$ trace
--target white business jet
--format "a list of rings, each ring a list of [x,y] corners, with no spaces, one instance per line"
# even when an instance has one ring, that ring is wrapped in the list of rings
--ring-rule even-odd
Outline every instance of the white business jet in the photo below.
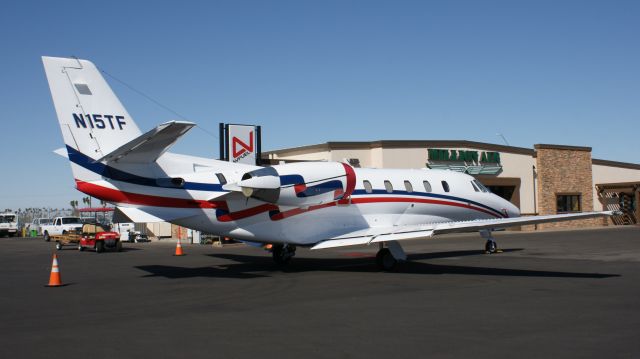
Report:
[[[283,265],[293,257],[297,246],[314,249],[375,244],[380,247],[375,261],[386,271],[407,258],[399,241],[455,232],[479,231],[486,240],[486,251],[492,253],[498,250],[491,231],[512,226],[613,215],[612,211],[521,217],[517,207],[489,191],[477,180],[466,174],[439,170],[359,169],[340,162],[309,162],[260,167],[171,153],[168,149],[196,124],[182,121],[166,122],[145,133],[140,130],[93,63],[75,58],[43,57],[43,63],[66,148],[55,151],[69,159],[78,190],[91,196],[112,203],[134,222],[152,222],[165,221],[196,230],[258,243],[271,244],[273,259]]]

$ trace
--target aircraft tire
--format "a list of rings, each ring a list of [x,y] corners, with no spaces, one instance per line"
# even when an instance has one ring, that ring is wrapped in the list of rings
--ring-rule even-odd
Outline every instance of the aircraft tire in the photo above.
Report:
[[[61,243],[62,242],[57,241],[55,246],[56,250],[62,250],[62,246],[63,247]]]
[[[394,269],[397,263],[397,260],[393,256],[388,248],[383,248],[378,251],[376,258],[376,263],[381,270],[386,271],[390,271]]]
[[[286,247],[282,245],[274,245],[272,250],[272,254],[274,262],[278,265],[283,266],[289,263],[291,259],[295,254],[295,246],[288,246]]]
[[[492,254],[497,252],[498,251],[497,244],[495,241],[492,241],[488,240],[485,245],[485,252],[488,253]]]

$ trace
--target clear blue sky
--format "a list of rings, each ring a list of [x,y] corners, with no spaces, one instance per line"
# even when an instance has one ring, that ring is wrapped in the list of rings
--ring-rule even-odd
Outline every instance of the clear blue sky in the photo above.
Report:
[[[0,148],[4,157],[0,189],[0,209],[26,207],[68,207],[69,200],[82,198],[75,189],[67,161],[51,152],[63,144],[40,59],[41,55],[85,57],[107,71],[215,134],[218,122],[253,123],[263,125],[263,150],[334,141],[397,139],[457,139],[503,143],[496,133],[503,133],[511,145],[529,147],[536,143],[593,146],[593,158],[639,163],[640,150],[640,1],[480,1],[325,1],[82,1],[12,1],[3,3],[0,19],[2,65],[0,69]],[[107,78],[142,130],[147,130],[176,116]],[[196,128],[173,149],[179,153],[217,157],[218,139]]]

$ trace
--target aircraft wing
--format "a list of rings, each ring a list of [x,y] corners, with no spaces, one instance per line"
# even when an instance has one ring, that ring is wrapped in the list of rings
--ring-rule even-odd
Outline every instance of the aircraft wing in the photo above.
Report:
[[[116,161],[120,163],[151,163],[155,161],[164,153],[181,137],[195,125],[194,123],[182,121],[171,121],[160,125],[144,134],[126,143],[110,153],[99,159],[95,162],[109,162]]]
[[[490,230],[499,229],[515,226],[583,219],[605,216],[620,215],[618,211],[605,211],[601,212],[590,212],[524,217],[493,219],[437,223],[420,225],[413,225],[382,227],[375,227],[352,232],[324,240],[315,245],[310,249],[321,249],[357,245],[362,245],[388,241],[395,241],[429,237],[439,234],[451,233],[470,232],[486,229]]]

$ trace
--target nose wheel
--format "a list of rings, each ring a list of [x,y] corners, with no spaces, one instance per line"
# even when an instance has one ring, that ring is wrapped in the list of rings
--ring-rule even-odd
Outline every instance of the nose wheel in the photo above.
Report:
[[[492,235],[490,230],[482,230],[481,229],[480,234],[483,238],[487,240],[485,244],[485,253],[488,254],[500,253],[503,251],[498,248],[497,243]]]

